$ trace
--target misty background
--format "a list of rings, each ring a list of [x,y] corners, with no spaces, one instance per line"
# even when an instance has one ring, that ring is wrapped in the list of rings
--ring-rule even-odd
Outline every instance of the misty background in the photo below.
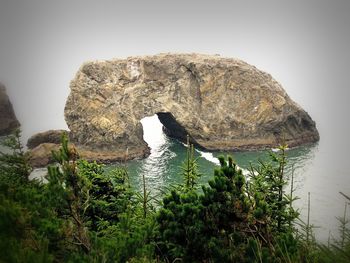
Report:
[[[83,62],[141,55],[151,55],[163,52],[192,52],[210,54],[219,54],[224,57],[232,57],[241,59],[272,75],[276,80],[280,82],[291,98],[304,108],[316,122],[321,137],[318,154],[323,157],[315,160],[313,173],[312,181],[305,181],[305,188],[309,184],[319,189],[316,182],[326,188],[333,187],[325,199],[337,195],[339,190],[350,193],[348,157],[350,126],[349,85],[350,79],[350,0],[324,1],[320,0],[294,1],[269,0],[263,1],[191,1],[178,0],[120,1],[62,0],[58,1],[40,0],[0,0],[0,81],[5,84],[17,116],[22,125],[24,143],[34,133],[52,129],[67,129],[64,117],[64,108],[66,99],[69,93],[69,83]],[[337,210],[325,210],[333,216],[340,216],[342,212]],[[337,182],[331,186],[329,179],[334,177]],[[329,181],[322,181],[326,176]]]
[[[80,66],[85,61],[127,57],[135,55],[150,55],[162,52],[194,52],[212,54],[219,54],[225,57],[236,57],[256,66],[260,69],[269,72],[284,87],[288,94],[308,112],[316,122],[322,136],[332,136],[336,147],[350,146],[348,140],[338,141],[349,133],[348,102],[350,93],[348,86],[350,50],[350,1],[345,1],[213,1],[209,3],[202,1],[168,1],[164,0],[136,1],[105,1],[77,0],[71,1],[29,0],[0,0],[0,80],[6,85],[18,117],[23,127],[25,137],[46,129],[66,128],[63,113],[66,98],[69,93],[69,84]],[[331,134],[323,134],[324,126],[335,126]]]

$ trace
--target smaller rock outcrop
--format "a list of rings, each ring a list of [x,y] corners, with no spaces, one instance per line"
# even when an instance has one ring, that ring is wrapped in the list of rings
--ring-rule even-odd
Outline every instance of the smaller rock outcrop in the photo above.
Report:
[[[33,168],[37,168],[44,167],[55,162],[52,156],[52,151],[56,151],[60,148],[60,144],[62,133],[67,132],[65,133],[69,134],[69,132],[64,130],[51,130],[44,132],[33,135],[28,141],[27,144],[29,156],[29,163]],[[112,151],[97,152],[93,151],[86,150],[75,146],[72,142],[69,146],[77,148],[80,157],[85,159],[89,161],[96,161],[102,163],[113,163],[131,159],[140,158],[138,157],[144,158],[150,154],[150,148],[147,148],[142,152],[131,149],[117,155]]]
[[[59,145],[58,144],[48,143],[42,143],[33,149],[29,151],[29,161],[30,165],[34,168],[37,168],[44,167],[54,162],[54,160],[52,156],[52,152],[53,150],[57,150],[59,149]]]
[[[20,124],[16,117],[16,116],[11,103],[7,94],[5,86],[1,83],[0,84],[0,136],[4,136],[9,134],[15,130],[17,128],[19,128]]]
[[[69,132],[64,130],[51,130],[39,133],[38,133],[34,135],[28,139],[27,144],[28,149],[33,149],[40,145],[40,144],[47,143],[56,144],[60,144],[61,138],[63,133],[65,133],[69,134]]]

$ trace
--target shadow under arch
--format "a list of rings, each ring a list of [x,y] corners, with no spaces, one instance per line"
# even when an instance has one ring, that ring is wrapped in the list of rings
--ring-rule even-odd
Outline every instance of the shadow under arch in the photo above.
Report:
[[[185,128],[178,123],[173,115],[169,112],[159,112],[155,114],[157,115],[159,120],[162,123],[163,127],[163,132],[168,136],[177,139],[182,142],[185,143],[187,142],[187,136],[189,136],[189,139],[190,143],[200,148],[202,148],[198,142],[188,133]]]

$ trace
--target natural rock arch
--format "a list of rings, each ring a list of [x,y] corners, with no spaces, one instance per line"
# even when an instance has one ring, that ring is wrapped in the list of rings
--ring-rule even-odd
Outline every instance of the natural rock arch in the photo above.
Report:
[[[292,146],[319,140],[315,124],[307,113],[291,100],[279,83],[274,80],[271,76],[240,60],[207,55],[189,54],[160,54],[155,56],[135,57],[105,61],[84,63],[70,84],[71,91],[65,107],[65,117],[74,142],[82,149],[96,151],[112,159],[119,159],[128,151],[128,158],[147,156],[149,149],[143,138],[143,132],[140,119],[157,114],[165,129],[170,136],[184,139],[186,132],[190,135],[193,142],[207,150],[240,150],[273,147],[284,141]]]

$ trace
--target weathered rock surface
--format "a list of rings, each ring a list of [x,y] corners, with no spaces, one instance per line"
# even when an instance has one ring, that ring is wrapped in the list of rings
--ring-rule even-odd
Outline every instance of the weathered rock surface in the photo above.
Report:
[[[118,152],[104,151],[91,151],[79,148],[73,144],[70,144],[70,147],[75,147],[78,151],[80,157],[86,160],[91,161],[96,161],[100,163],[114,163],[118,161],[122,161],[130,159],[145,157],[149,155],[149,148],[145,149],[144,148],[144,152],[136,151]],[[52,156],[52,151],[57,151],[61,146],[58,144],[45,142],[40,144],[34,148],[28,151],[29,157],[29,161],[30,165],[34,168],[44,167],[55,162]]]
[[[275,147],[283,141],[292,146],[318,141],[319,136],[314,122],[304,110],[291,100],[279,83],[268,74],[240,60],[215,56],[192,54],[160,54],[153,56],[135,57],[105,61],[84,63],[70,84],[71,91],[65,107],[65,116],[73,141],[81,151],[96,152],[101,155],[107,155],[111,159],[117,159],[129,152],[129,158],[143,156],[149,151],[146,143],[143,139],[143,131],[140,119],[157,114],[167,134],[183,141],[188,133],[193,143],[209,150],[245,150]]]
[[[17,119],[11,103],[5,89],[4,85],[0,83],[0,136],[8,135],[9,134],[13,131],[20,126],[20,124]]]
[[[54,162],[54,160],[52,156],[52,152],[53,150],[57,151],[59,149],[60,145],[52,143],[42,143],[33,149],[27,152],[28,154],[29,152],[29,161],[30,165],[34,168],[44,167]]]
[[[58,151],[61,146],[61,137],[64,132],[70,135],[70,131],[60,130],[50,130],[44,132],[38,133],[30,137],[27,142],[28,151],[27,154],[29,154],[29,161],[30,165],[34,168],[44,167],[55,162],[52,156],[52,151]],[[75,147],[78,152],[80,157],[86,160],[91,161],[96,161],[102,163],[113,163],[121,161],[125,161],[131,159],[146,157],[150,154],[150,148],[134,149],[128,150],[124,152],[104,151],[91,151],[77,146],[73,143],[70,143],[70,147]]]
[[[65,133],[69,134],[69,132],[64,130],[50,130],[44,132],[38,133],[32,136],[28,139],[27,144],[28,149],[33,149],[41,144],[45,143],[60,144],[62,134]]]

